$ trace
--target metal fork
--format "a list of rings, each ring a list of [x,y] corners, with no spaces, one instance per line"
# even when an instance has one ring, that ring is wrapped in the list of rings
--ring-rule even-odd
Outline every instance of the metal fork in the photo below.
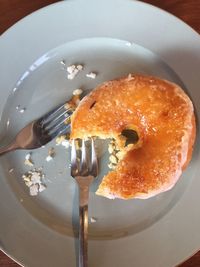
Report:
[[[78,153],[76,147],[76,140],[72,140],[71,153],[71,176],[75,178],[79,188],[79,267],[88,267],[88,248],[87,250],[88,242],[88,208],[89,192],[89,188],[94,179],[98,173],[98,167],[97,156],[95,150],[94,143],[94,139],[89,140],[91,148],[91,156],[89,161],[88,158],[88,150],[85,143],[85,140],[82,140],[81,155],[80,163],[78,160]]]
[[[10,151],[18,149],[34,149],[42,146],[46,144],[59,135],[66,133],[70,126],[70,117],[74,110],[70,108],[66,109],[64,104],[60,105],[42,117],[38,119],[33,121],[26,126],[19,132],[15,138],[12,143],[5,147],[0,149],[0,156]]]

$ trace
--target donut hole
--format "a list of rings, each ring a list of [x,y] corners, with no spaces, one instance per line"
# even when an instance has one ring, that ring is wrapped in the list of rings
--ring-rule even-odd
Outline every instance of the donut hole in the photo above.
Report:
[[[131,144],[136,144],[139,140],[139,138],[138,134],[135,130],[131,129],[124,129],[121,133],[122,136],[125,137],[125,147]]]
[[[127,128],[123,130],[122,131],[116,138],[111,139],[110,144],[109,142],[108,150],[110,154],[108,167],[114,170],[122,159],[125,156],[126,152],[130,150],[133,146],[137,146],[139,140],[139,136],[136,130],[129,128]]]

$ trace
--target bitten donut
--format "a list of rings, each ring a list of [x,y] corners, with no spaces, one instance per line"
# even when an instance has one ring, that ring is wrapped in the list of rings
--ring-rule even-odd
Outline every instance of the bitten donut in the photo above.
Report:
[[[115,147],[117,163],[115,168],[104,177],[96,193],[109,198],[118,198],[125,199],[138,198],[145,199],[166,191],[172,188],[179,178],[191,159],[196,130],[194,111],[192,102],[182,89],[177,85],[171,82],[154,77],[141,75],[133,75],[129,74],[128,77],[118,79],[106,82],[94,89],[90,94],[83,98],[72,117],[71,124],[71,139],[79,138],[84,139],[90,137],[98,137],[102,139],[110,139],[115,143]]]

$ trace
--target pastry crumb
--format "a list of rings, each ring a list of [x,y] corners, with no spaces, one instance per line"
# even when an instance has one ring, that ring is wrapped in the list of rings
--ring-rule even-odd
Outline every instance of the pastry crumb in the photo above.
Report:
[[[79,103],[80,103],[81,95],[83,92],[83,90],[79,88],[77,89],[76,89],[72,92],[72,96],[70,100],[66,103],[65,104],[65,109],[71,111],[69,110],[74,111],[77,107]]]
[[[46,189],[46,185],[44,184],[40,184],[39,188],[39,192],[41,192],[45,190]]]
[[[63,140],[65,141],[62,141],[61,145],[65,147],[65,148],[69,148],[70,144],[71,143],[67,140]]]
[[[62,143],[65,139],[65,135],[60,135],[62,136],[58,136],[55,141],[56,141],[56,144],[57,146],[62,144]]]
[[[65,104],[65,109],[67,110],[71,108],[71,105],[68,103]]]
[[[91,217],[90,220],[91,223],[96,223],[97,222],[97,218],[93,217]]]
[[[70,144],[69,137],[69,135],[62,135],[56,138],[56,146],[61,145],[65,147],[65,148],[69,148]]]
[[[132,74],[128,74],[127,79],[129,81],[136,79],[135,78]]]
[[[108,168],[114,170],[116,166],[115,164],[111,163],[109,163],[108,166]]]
[[[41,170],[42,169],[33,169],[35,170],[31,170],[26,173],[22,175],[22,179],[23,179],[25,184],[29,189],[29,193],[31,196],[35,196],[39,194],[37,193],[44,191],[46,188],[46,186],[43,181],[44,177],[44,175]]]
[[[34,164],[31,158],[31,153],[28,153],[25,157],[25,159],[24,164],[31,167],[35,165]]]
[[[48,152],[48,156],[46,158],[47,163],[48,162],[52,160],[53,160],[53,159],[55,156],[55,149],[52,147],[51,147]]]
[[[65,66],[66,64],[65,60],[61,60],[60,63],[61,65]]]
[[[95,72],[91,72],[87,74],[86,73],[86,77],[93,79],[95,79],[97,74]]]
[[[69,74],[73,73],[76,68],[76,66],[75,65],[71,65],[67,67],[67,71]]]
[[[23,108],[19,110],[20,113],[24,113],[26,109],[27,108]]]
[[[83,70],[83,66],[79,64],[80,65],[73,65],[75,64],[68,66],[67,69],[68,74],[67,76],[69,80],[73,80],[78,73],[82,70]]]
[[[26,179],[24,179],[25,184],[28,188],[29,187],[32,185],[32,181],[26,181]]]
[[[38,184],[32,184],[29,189],[31,191],[29,191],[31,196],[36,196],[37,195],[39,191],[39,187]]]
[[[117,164],[118,161],[116,156],[112,154],[109,158],[110,162],[113,164]]]
[[[78,95],[78,96],[82,94],[83,92],[83,90],[81,89],[75,89],[73,92],[74,97],[75,96]]]
[[[83,66],[81,65],[77,65],[77,68],[79,71],[83,69]]]
[[[14,169],[15,168],[10,168],[8,171],[9,173],[13,173]]]
[[[48,162],[54,159],[53,158],[53,157],[49,155],[46,157],[46,161]]]
[[[22,106],[18,105],[14,108],[20,113],[24,113],[26,110],[26,108],[25,107],[21,108],[20,107]]]
[[[111,155],[114,151],[115,149],[115,147],[113,143],[109,143],[108,147],[108,151]]]

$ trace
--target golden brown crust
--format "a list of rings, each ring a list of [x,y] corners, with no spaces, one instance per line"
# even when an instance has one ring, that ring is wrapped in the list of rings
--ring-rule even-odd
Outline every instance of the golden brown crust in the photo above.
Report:
[[[130,128],[136,130],[139,135],[139,145],[133,145],[119,163],[116,169],[105,176],[97,192],[97,194],[112,198],[116,197],[125,199],[134,198],[147,198],[170,189],[177,181],[180,176],[182,171],[188,164],[191,158],[194,141],[196,132],[194,115],[192,103],[189,98],[178,85],[172,83],[155,77],[140,75],[129,75],[128,77],[106,82],[98,87],[82,100],[78,108],[72,116],[72,127],[71,138],[83,138],[91,136],[98,136],[101,138],[115,138],[120,146],[120,135],[123,129]]]

